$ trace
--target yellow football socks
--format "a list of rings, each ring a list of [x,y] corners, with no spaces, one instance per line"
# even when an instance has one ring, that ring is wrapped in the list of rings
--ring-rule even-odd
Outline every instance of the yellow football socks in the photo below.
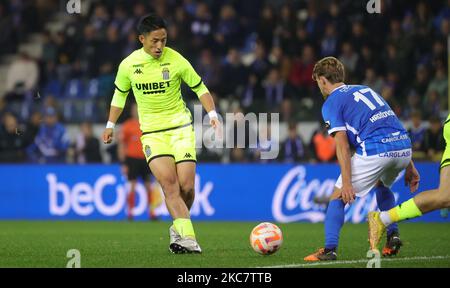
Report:
[[[396,222],[422,216],[422,212],[419,209],[415,203],[413,198],[393,208],[388,211],[389,217],[391,218],[392,222]]]
[[[193,226],[191,220],[187,218],[178,218],[173,221],[173,224],[175,228],[175,229],[180,235],[182,238],[187,237],[189,237],[195,239],[195,235]]]

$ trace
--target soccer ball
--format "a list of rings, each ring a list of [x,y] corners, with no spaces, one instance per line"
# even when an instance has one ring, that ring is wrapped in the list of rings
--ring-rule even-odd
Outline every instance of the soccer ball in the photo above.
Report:
[[[265,255],[269,255],[274,253],[279,250],[282,244],[283,240],[283,236],[281,231],[279,227],[272,223],[266,222],[257,225],[252,231],[250,235],[250,244],[254,251],[260,254]]]

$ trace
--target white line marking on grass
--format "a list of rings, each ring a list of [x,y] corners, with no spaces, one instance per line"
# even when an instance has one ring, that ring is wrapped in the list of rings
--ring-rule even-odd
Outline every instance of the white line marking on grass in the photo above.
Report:
[[[321,261],[310,263],[297,263],[284,265],[266,266],[256,267],[259,268],[299,268],[303,267],[326,266],[330,265],[351,264],[356,264],[360,263],[365,264],[371,259],[361,259],[359,260],[355,260],[333,261],[327,261],[321,262]],[[423,260],[427,261],[434,260],[450,259],[450,255],[446,255],[444,256],[420,256],[414,257],[392,258],[384,258],[380,259],[382,263],[385,262],[395,262],[412,261]]]

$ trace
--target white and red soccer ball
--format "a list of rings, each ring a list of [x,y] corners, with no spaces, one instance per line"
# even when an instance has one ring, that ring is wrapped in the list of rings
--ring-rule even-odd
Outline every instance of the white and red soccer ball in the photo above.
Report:
[[[250,235],[250,244],[254,251],[260,254],[265,255],[269,255],[274,253],[279,250],[283,242],[283,236],[281,231],[279,227],[272,223],[264,222],[257,225],[252,231]]]

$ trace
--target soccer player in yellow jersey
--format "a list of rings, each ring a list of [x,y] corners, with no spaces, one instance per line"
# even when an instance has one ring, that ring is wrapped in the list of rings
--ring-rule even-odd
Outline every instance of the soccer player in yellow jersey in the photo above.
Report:
[[[201,253],[201,249],[197,242],[189,212],[194,200],[194,188],[196,164],[195,138],[191,114],[182,98],[180,87],[182,81],[186,83],[197,95],[204,108],[208,113],[212,127],[221,134],[221,125],[218,119],[214,102],[207,88],[191,65],[181,54],[166,46],[167,36],[166,22],[160,17],[153,13],[142,18],[138,24],[139,40],[144,47],[133,52],[120,63],[115,81],[115,90],[111,105],[108,122],[103,134],[104,143],[112,143],[114,126],[122,112],[129,91],[133,90],[138,109],[140,128],[142,132],[141,140],[145,156],[151,170],[164,191],[166,205],[174,223],[169,229],[170,243],[169,248],[172,253]]]
[[[444,208],[450,207],[450,114],[445,122],[443,132],[446,143],[446,147],[440,165],[440,183],[438,189],[425,191],[393,208],[391,210],[380,212],[371,212],[368,214],[369,232],[369,240],[371,249],[376,250],[378,249],[378,245],[387,227],[392,223],[404,220],[415,218],[432,211]],[[419,178],[418,173],[417,175],[417,181]]]

